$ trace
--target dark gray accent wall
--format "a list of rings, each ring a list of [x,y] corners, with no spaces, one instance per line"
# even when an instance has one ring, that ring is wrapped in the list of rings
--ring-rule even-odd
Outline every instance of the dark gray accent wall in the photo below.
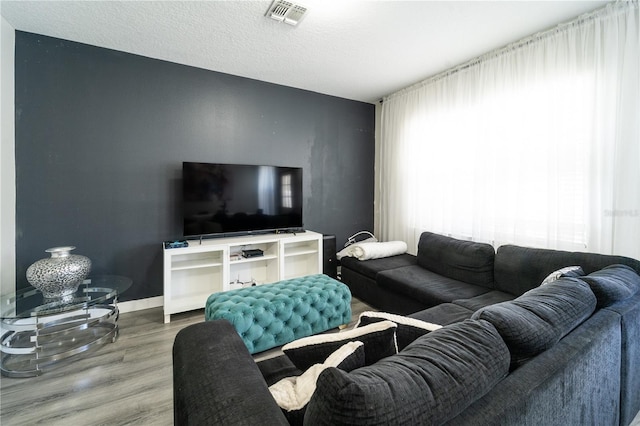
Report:
[[[181,208],[181,169],[183,161],[278,165],[304,168],[304,228],[336,236],[339,248],[351,233],[373,227],[374,145],[374,105],[367,104],[58,39],[17,31],[15,56],[16,144],[16,245],[18,288],[27,286],[25,271],[31,263],[46,256],[45,248],[74,244],[75,252],[92,258],[94,272],[130,276],[135,284],[120,300],[131,300],[162,295],[162,241],[182,237]]]

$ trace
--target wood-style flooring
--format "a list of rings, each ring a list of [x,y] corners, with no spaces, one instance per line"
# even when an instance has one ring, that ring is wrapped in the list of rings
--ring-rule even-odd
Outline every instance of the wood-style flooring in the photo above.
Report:
[[[0,422],[1,426],[38,424],[71,426],[90,425],[173,425],[172,352],[172,345],[177,332],[188,325],[204,321],[203,310],[171,316],[171,323],[164,325],[162,307],[122,314],[119,321],[120,337],[115,343],[106,345],[89,355],[36,377],[16,379],[0,377]],[[352,301],[352,326],[361,312],[372,308],[355,298]],[[257,360],[278,355],[282,352],[278,348],[256,355]]]

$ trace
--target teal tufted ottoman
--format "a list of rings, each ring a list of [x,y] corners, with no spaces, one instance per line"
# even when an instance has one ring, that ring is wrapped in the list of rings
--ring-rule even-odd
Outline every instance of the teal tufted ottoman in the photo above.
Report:
[[[252,354],[285,344],[297,339],[319,333],[349,323],[351,319],[351,293],[346,285],[325,275],[317,274],[274,283],[216,293],[208,297],[205,307],[205,320],[225,319],[231,322]]]

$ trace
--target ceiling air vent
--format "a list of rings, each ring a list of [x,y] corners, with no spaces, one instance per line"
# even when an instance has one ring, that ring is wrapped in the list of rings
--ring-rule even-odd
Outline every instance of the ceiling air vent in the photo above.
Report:
[[[304,6],[290,2],[281,0],[274,0],[266,15],[272,19],[294,26],[296,26],[302,19],[305,15],[308,9]]]

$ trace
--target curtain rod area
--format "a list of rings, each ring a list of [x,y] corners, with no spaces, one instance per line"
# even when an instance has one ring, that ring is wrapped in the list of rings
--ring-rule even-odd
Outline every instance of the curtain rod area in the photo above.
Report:
[[[383,97],[378,101],[382,104],[385,101],[407,93],[434,82],[470,68],[490,59],[496,58],[509,52],[523,48],[530,44],[562,32],[570,28],[587,23],[602,16],[612,15],[634,9],[638,9],[638,0],[616,0],[597,9],[578,16],[570,21],[559,24],[549,29],[541,31],[512,43],[488,52],[482,55],[469,60],[461,64],[443,71],[414,84],[405,88]]]

